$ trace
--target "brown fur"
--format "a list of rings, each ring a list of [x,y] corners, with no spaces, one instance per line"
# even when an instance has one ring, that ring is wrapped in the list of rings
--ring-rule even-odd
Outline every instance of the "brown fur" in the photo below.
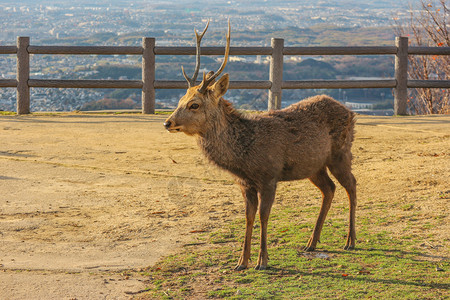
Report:
[[[246,115],[235,110],[230,103],[222,98],[228,88],[228,74],[225,74],[217,83],[211,84],[205,94],[199,93],[197,87],[189,88],[185,96],[181,98],[177,110],[166,120],[165,127],[172,132],[180,131],[197,136],[198,144],[207,158],[220,167],[232,173],[236,178],[246,202],[246,231],[243,251],[236,270],[247,268],[250,255],[251,236],[256,212],[259,204],[261,224],[261,247],[256,269],[266,269],[268,260],[267,247],[267,224],[271,208],[274,200],[277,182],[309,178],[322,192],[323,196],[322,206],[314,230],[305,250],[310,251],[314,250],[319,239],[321,230],[334,194],[335,186],[327,173],[327,168],[346,189],[350,200],[350,226],[345,250],[354,248],[356,239],[355,230],[356,181],[351,172],[351,147],[353,139],[354,113],[330,97],[323,95],[309,98],[283,109],[262,114]]]

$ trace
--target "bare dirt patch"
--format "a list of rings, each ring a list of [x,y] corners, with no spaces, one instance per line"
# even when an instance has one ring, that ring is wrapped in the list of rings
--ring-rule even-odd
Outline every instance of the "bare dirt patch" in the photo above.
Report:
[[[164,116],[63,114],[51,116],[0,116],[0,123],[0,287],[6,299],[70,299],[128,299],[146,287],[145,278],[135,271],[153,264],[162,257],[188,244],[196,243],[199,232],[209,231],[243,215],[243,206],[239,190],[230,176],[207,163],[198,150],[194,139],[182,134],[168,134],[162,127]],[[448,258],[450,181],[450,116],[414,117],[373,117],[359,116],[353,152],[355,176],[358,180],[359,214],[374,215],[374,231],[386,230],[420,240],[418,246],[429,250],[429,259]],[[297,203],[318,202],[318,191],[308,182],[280,183],[277,205],[292,201]],[[335,203],[347,200],[341,188],[337,193]],[[303,217],[314,220],[316,213]]]

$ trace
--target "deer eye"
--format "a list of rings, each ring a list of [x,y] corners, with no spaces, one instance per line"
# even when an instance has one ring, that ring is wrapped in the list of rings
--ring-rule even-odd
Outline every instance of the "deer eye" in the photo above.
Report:
[[[199,108],[199,104],[195,103],[193,103],[189,108],[189,109],[194,110],[198,109]]]

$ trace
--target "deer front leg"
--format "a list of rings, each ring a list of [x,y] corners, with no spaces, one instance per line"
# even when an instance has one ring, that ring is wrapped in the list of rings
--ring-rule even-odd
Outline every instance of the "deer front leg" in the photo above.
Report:
[[[258,203],[257,192],[255,188],[241,185],[242,193],[245,201],[246,223],[246,229],[245,236],[242,253],[235,270],[239,271],[248,268],[248,262],[250,258],[251,248],[251,242],[253,227],[254,222],[256,213],[258,207]]]
[[[270,184],[262,190],[261,190],[259,195],[260,201],[260,211],[261,233],[260,250],[257,264],[255,268],[257,270],[266,270],[268,263],[267,236],[267,230],[269,217],[272,205],[274,201],[276,188],[276,183]]]

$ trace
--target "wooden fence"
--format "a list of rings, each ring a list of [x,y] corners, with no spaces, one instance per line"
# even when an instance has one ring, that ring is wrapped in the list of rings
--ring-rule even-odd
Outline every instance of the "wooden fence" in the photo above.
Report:
[[[272,38],[271,47],[230,47],[230,55],[266,55],[271,57],[269,81],[230,81],[230,89],[269,89],[268,109],[281,109],[282,89],[323,89],[382,88],[394,88],[394,114],[404,116],[407,112],[407,88],[450,88],[450,80],[409,80],[407,75],[408,63],[408,55],[450,55],[450,47],[408,47],[408,37],[397,37],[394,46],[352,47],[284,47],[284,39]],[[0,46],[0,54],[17,54],[17,79],[0,79],[0,87],[13,87],[17,89],[17,114],[30,114],[30,88],[134,88],[142,90],[142,113],[150,114],[155,112],[155,89],[186,89],[188,84],[184,81],[164,81],[155,79],[155,55],[195,55],[195,47],[161,47],[155,46],[155,38],[142,38],[142,46],[36,46],[30,45],[30,37],[17,37],[17,46]],[[59,80],[37,79],[30,78],[30,54],[73,55],[142,55],[142,80]],[[315,80],[283,81],[283,59],[285,55],[395,55],[395,78],[383,80]],[[201,47],[202,55],[224,55],[224,47]]]

